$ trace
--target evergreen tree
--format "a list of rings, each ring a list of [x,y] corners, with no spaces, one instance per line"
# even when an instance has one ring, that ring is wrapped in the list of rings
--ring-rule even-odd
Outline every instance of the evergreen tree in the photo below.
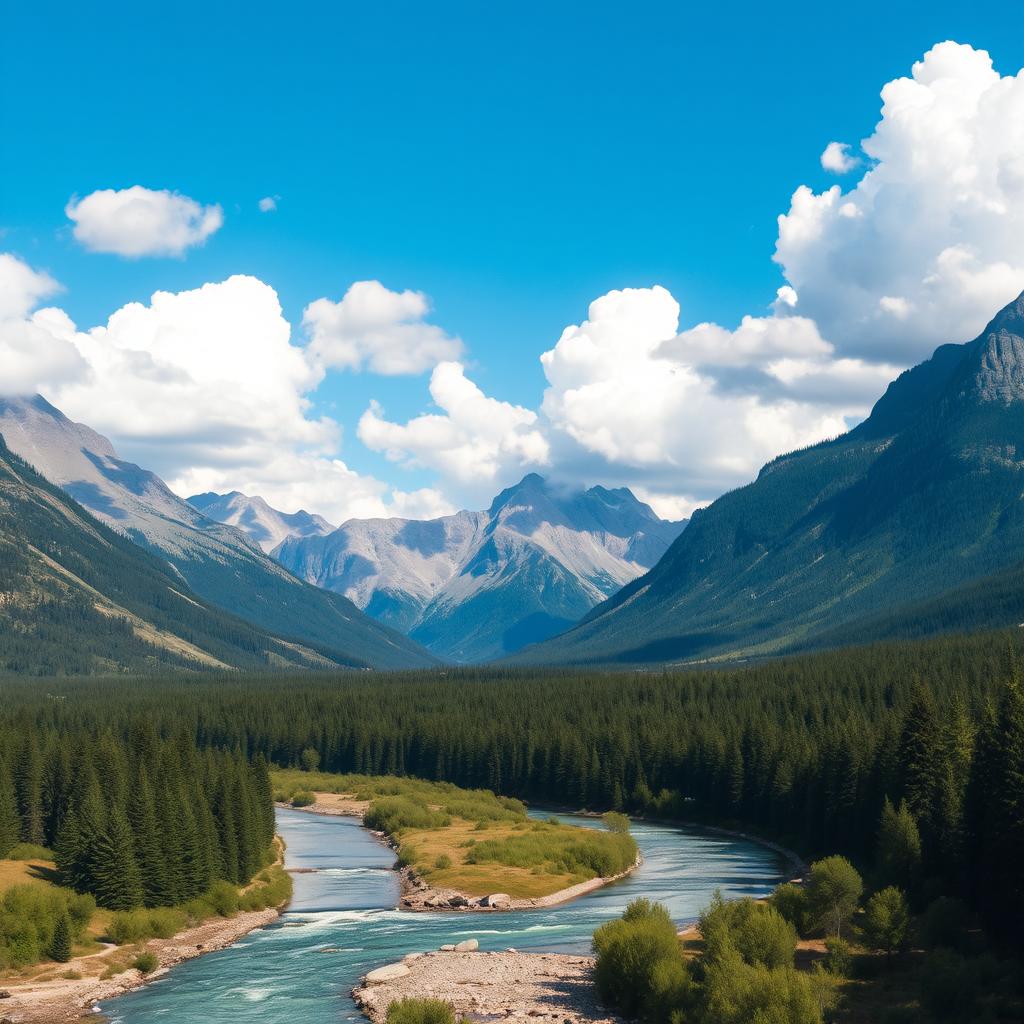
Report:
[[[21,839],[28,843],[42,844],[45,839],[43,824],[42,785],[42,776],[38,746],[34,733],[30,732],[24,739],[14,772],[14,777],[19,815],[21,824]]]
[[[168,882],[166,862],[160,840],[154,800],[147,770],[141,763],[129,798],[128,811],[128,820],[132,833],[136,858],[141,876],[143,889],[143,902],[148,907],[167,905],[173,901]]]
[[[94,894],[98,905],[113,910],[129,910],[143,905],[144,893],[141,875],[135,857],[131,831],[125,818],[119,811],[110,816],[106,830],[99,835],[90,853],[90,876],[88,890]]]
[[[70,920],[66,912],[57,919],[49,951],[50,958],[56,962],[65,963],[72,959],[72,937]]]
[[[18,841],[20,833],[20,821],[14,787],[13,783],[3,761],[0,759],[0,858],[5,857],[11,849]]]
[[[919,831],[905,800],[901,801],[898,810],[886,796],[879,827],[875,857],[876,871],[882,883],[910,889],[917,881],[921,857],[921,845]]]

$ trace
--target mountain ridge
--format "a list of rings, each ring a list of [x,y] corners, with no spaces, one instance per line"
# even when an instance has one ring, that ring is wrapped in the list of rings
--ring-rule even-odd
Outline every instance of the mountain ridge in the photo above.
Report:
[[[681,661],[759,656],[801,647],[849,622],[917,606],[1009,568],[1024,558],[1024,463],[1016,455],[1024,450],[1024,330],[1024,295],[999,312],[978,338],[964,344],[940,346],[930,359],[893,380],[864,422],[843,436],[771,460],[752,483],[726,494],[696,515],[653,570],[629,584],[566,633],[510,659],[528,663]]]
[[[91,428],[74,423],[41,397],[0,399],[0,432],[10,449],[100,520],[166,562],[173,574],[203,599],[271,634],[289,636],[300,642],[342,650],[359,663],[382,668],[412,668],[436,664],[436,658],[403,635],[366,616],[343,596],[320,590],[296,578],[240,530],[212,520],[174,494],[157,475],[119,458],[110,442]]]

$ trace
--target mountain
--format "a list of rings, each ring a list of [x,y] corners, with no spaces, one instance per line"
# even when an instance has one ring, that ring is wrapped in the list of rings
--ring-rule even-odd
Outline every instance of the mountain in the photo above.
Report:
[[[63,675],[184,669],[199,670],[363,667],[363,663],[329,647],[314,649],[265,632],[205,602],[187,588],[166,563],[105,526],[10,451],[0,437],[0,673]]]
[[[1022,622],[1020,588],[1024,574],[1024,294],[1000,312],[977,339],[964,345],[943,345],[926,361],[893,381],[866,421],[842,437],[781,457],[766,465],[753,483],[724,496],[699,513],[654,568],[595,609],[575,629],[520,654],[516,660],[535,663],[633,663],[749,657],[830,644]]]
[[[194,495],[186,501],[209,519],[240,529],[258,544],[264,552],[270,553],[286,539],[292,537],[325,536],[337,528],[320,516],[301,510],[295,513],[284,513],[272,508],[263,498],[233,491],[226,494],[211,492]]]
[[[39,396],[31,399],[0,399],[0,432],[9,448],[110,527],[167,562],[173,576],[203,599],[274,635],[285,636],[301,643],[343,652],[348,660],[380,668],[411,668],[435,663],[435,659],[414,642],[363,614],[347,599],[304,583],[285,570],[241,531],[208,518],[176,495],[154,474],[120,459],[108,440],[84,425],[74,423]]]
[[[598,486],[583,492],[560,491],[533,473],[497,496],[488,511],[459,513],[429,521],[395,519],[351,520],[329,535],[287,539],[273,552],[283,565],[305,580],[346,595],[372,616],[403,631],[441,657],[470,663],[498,657],[561,631],[657,561],[686,523],[665,523],[626,489],[610,490]]]

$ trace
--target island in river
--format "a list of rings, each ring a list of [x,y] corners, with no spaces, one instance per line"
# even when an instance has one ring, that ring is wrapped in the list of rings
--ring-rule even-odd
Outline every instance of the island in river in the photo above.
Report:
[[[396,851],[401,880],[400,909],[422,911],[501,911],[538,909],[567,902],[628,875],[640,863],[640,853],[624,815],[604,815],[605,829],[595,830],[553,818],[531,818],[522,802],[483,790],[465,790],[451,784],[410,779],[275,770],[271,777],[279,803],[318,813],[356,816]]]

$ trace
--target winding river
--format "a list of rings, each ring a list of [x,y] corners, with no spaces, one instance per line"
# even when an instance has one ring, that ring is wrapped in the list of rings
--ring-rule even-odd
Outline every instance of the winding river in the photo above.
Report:
[[[413,952],[437,949],[442,944],[477,937],[482,948],[586,952],[595,927],[620,914],[631,899],[645,897],[664,903],[679,923],[693,921],[718,887],[728,897],[765,895],[780,879],[785,867],[775,852],[751,841],[688,829],[634,822],[633,833],[643,853],[644,863],[630,877],[565,905],[544,910],[490,914],[416,914],[396,911],[398,885],[392,854],[352,819],[278,810],[278,830],[287,842],[287,865],[294,870],[294,897],[287,911],[272,926],[253,932],[230,948],[183,963],[147,987],[103,1004],[101,1009],[112,1024],[155,1024],[182,1020],[202,1024],[324,1024],[363,1019],[348,994],[363,973]],[[594,819],[566,816],[562,819],[589,827],[601,827]]]

